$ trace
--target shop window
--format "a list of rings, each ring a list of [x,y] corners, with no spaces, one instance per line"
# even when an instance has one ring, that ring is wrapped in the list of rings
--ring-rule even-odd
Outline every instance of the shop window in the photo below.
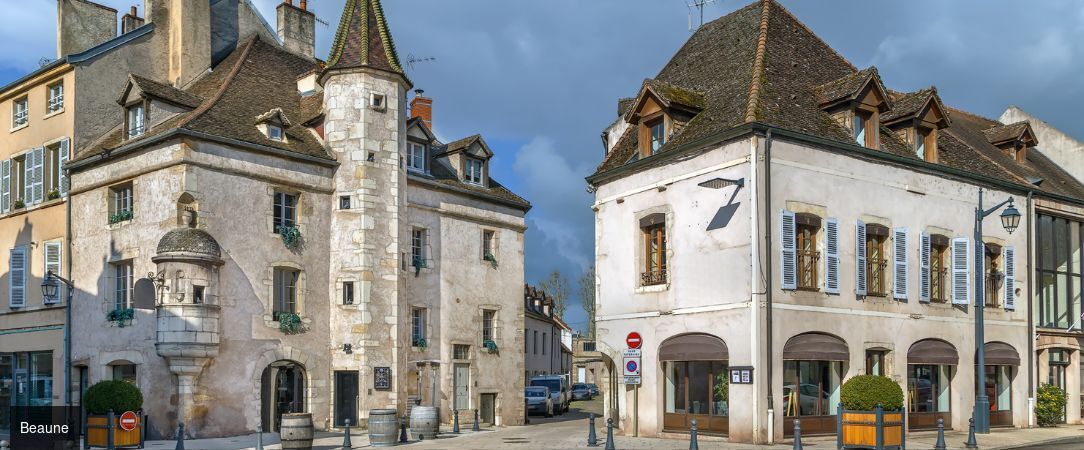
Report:
[[[937,413],[950,411],[950,376],[951,366],[943,365],[927,365],[913,364],[908,366],[908,411],[914,413]]]
[[[1084,229],[1079,222],[1052,216],[1039,214],[1035,238],[1037,243],[1036,270],[1039,303],[1038,326],[1065,330],[1074,325],[1078,326],[1078,318],[1081,313],[1082,249],[1082,233]]]
[[[788,417],[811,416],[827,416],[835,414],[835,406],[839,401],[840,378],[842,371],[842,363],[837,361],[805,361],[785,360],[783,370],[783,377],[784,415]]]
[[[287,314],[297,314],[298,286],[300,275],[300,271],[292,268],[284,267],[277,267],[273,269],[273,320],[279,321],[280,316]]]
[[[1011,411],[1011,390],[1012,366],[1000,365],[987,365],[985,368],[985,392],[990,402],[990,408],[991,412],[1006,411]]]
[[[728,386],[727,363],[719,361],[664,361],[664,369],[666,378],[665,393],[665,414],[728,416],[728,399],[720,395],[727,390],[724,386]]]

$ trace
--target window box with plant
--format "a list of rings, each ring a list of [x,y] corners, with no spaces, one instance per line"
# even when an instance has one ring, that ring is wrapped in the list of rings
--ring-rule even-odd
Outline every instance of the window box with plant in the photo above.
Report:
[[[298,314],[291,312],[276,312],[273,319],[279,323],[279,330],[285,334],[290,335],[299,334],[305,331],[305,327],[301,318]]]
[[[16,199],[13,203],[12,207],[14,208],[12,209],[21,209],[25,208],[26,205],[23,199]]]
[[[482,347],[486,352],[491,353],[498,353],[498,349],[497,345],[494,340],[488,339],[484,339],[482,342]]]
[[[497,269],[498,267],[498,262],[494,255],[490,253],[486,253],[484,256],[483,260],[489,263],[493,269]]]
[[[424,351],[428,347],[427,343],[427,339],[419,337],[415,337],[412,341],[412,346],[417,348]]]
[[[134,316],[134,308],[118,308],[111,311],[107,314],[107,320],[116,326],[122,328],[130,324]]]
[[[303,243],[303,239],[299,228],[295,226],[278,226],[275,233],[279,234],[283,243],[288,249],[295,250],[300,249]]]
[[[115,224],[133,219],[133,212],[130,210],[123,210],[116,213],[111,214],[109,218],[109,224]]]
[[[840,389],[840,402],[837,418],[837,434],[840,438],[838,447],[842,449],[851,448],[904,448],[903,392],[899,384],[889,378],[875,375],[860,375],[848,379]]]
[[[59,190],[55,188],[49,191],[48,191],[46,195],[48,200],[54,200],[60,198],[61,194]]]

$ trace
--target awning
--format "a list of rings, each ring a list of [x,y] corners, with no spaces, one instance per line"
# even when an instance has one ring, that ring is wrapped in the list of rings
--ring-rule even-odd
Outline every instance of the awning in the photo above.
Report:
[[[1009,344],[1001,342],[990,342],[985,344],[985,365],[1003,365],[1020,366],[1020,358],[1018,352]]]
[[[804,333],[790,338],[786,343],[783,350],[783,360],[790,360],[846,361],[850,360],[847,344],[841,339],[827,334],[815,333]]]
[[[908,352],[908,364],[956,365],[959,359],[956,348],[947,342],[935,339],[926,339],[917,342],[911,346]]]
[[[729,359],[728,348],[722,340],[714,336],[703,334],[687,334],[670,338],[663,342],[659,351],[659,361],[723,361]]]

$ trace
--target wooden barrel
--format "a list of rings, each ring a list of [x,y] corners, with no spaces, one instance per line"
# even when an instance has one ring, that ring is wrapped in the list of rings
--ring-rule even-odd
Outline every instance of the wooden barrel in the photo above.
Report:
[[[426,440],[435,439],[439,430],[439,426],[437,408],[430,406],[416,406],[412,408],[410,418],[410,429],[413,437]]]
[[[314,430],[311,413],[293,413],[289,414],[282,414],[280,424],[280,439],[282,449],[290,449],[311,450],[312,448]]]
[[[399,424],[396,410],[392,409],[373,409],[369,411],[368,424],[370,445],[374,447],[386,447],[395,446],[398,440]]]

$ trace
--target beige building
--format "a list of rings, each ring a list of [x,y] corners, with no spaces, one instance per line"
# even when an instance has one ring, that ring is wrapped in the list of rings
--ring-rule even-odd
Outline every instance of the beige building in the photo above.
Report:
[[[100,120],[106,134],[77,149],[72,164],[73,274],[77,284],[74,365],[87,383],[121,377],[135,382],[143,391],[155,436],[169,436],[181,420],[192,437],[224,436],[277,429],[281,413],[310,411],[320,430],[364,421],[372,408],[394,408],[405,414],[412,404],[439,406],[442,421],[450,422],[453,410],[479,409],[482,421],[499,425],[522,423],[523,235],[529,204],[489,176],[490,148],[479,135],[444,144],[432,134],[432,100],[417,93],[406,107],[411,84],[400,64],[378,0],[348,1],[330,57],[322,64],[313,58],[315,15],[286,2],[278,7],[278,31],[270,34],[241,0],[203,7],[183,2],[156,2],[147,14],[152,31],[98,59],[138,57],[145,48],[162,48],[175,57],[123,75],[111,86],[113,105],[101,103]],[[236,43],[216,41],[220,4],[236,4]]]
[[[574,334],[572,350],[572,382],[578,382],[594,384],[599,387],[600,395],[613,400],[613,396],[607,395],[611,390],[611,386],[618,384],[612,377],[619,374],[612,374],[610,368],[610,362],[604,354],[598,351],[595,339]]]
[[[869,373],[891,377],[904,390],[909,430],[930,429],[941,418],[949,428],[965,431],[976,400],[975,297],[984,293],[986,385],[992,426],[1025,427],[1032,425],[1033,390],[1044,374],[1067,386],[1077,386],[1079,343],[1075,333],[1060,333],[1058,342],[1033,341],[1031,330],[1046,314],[1059,326],[1079,309],[1079,230],[1084,187],[1044,155],[1027,123],[1004,124],[944,105],[934,88],[907,93],[886,89],[875,68],[857,69],[776,2],[762,0],[699,28],[654,79],[646,80],[635,97],[619,101],[619,118],[605,131],[605,159],[588,181],[595,192],[598,350],[611,361],[620,361],[627,333],[637,331],[643,336],[641,385],[615,385],[609,412],[623,430],[651,436],[686,432],[695,418],[701,433],[729,436],[731,442],[772,443],[790,435],[797,419],[804,434],[834,434],[840,385],[851,376]],[[980,243],[973,240],[974,216],[981,195],[986,208],[1000,207],[985,223]],[[1022,216],[1018,229],[1005,229],[998,218],[1010,197]],[[1066,420],[1080,421],[1078,400],[1071,395]],[[976,275],[975,260],[985,263]]]

